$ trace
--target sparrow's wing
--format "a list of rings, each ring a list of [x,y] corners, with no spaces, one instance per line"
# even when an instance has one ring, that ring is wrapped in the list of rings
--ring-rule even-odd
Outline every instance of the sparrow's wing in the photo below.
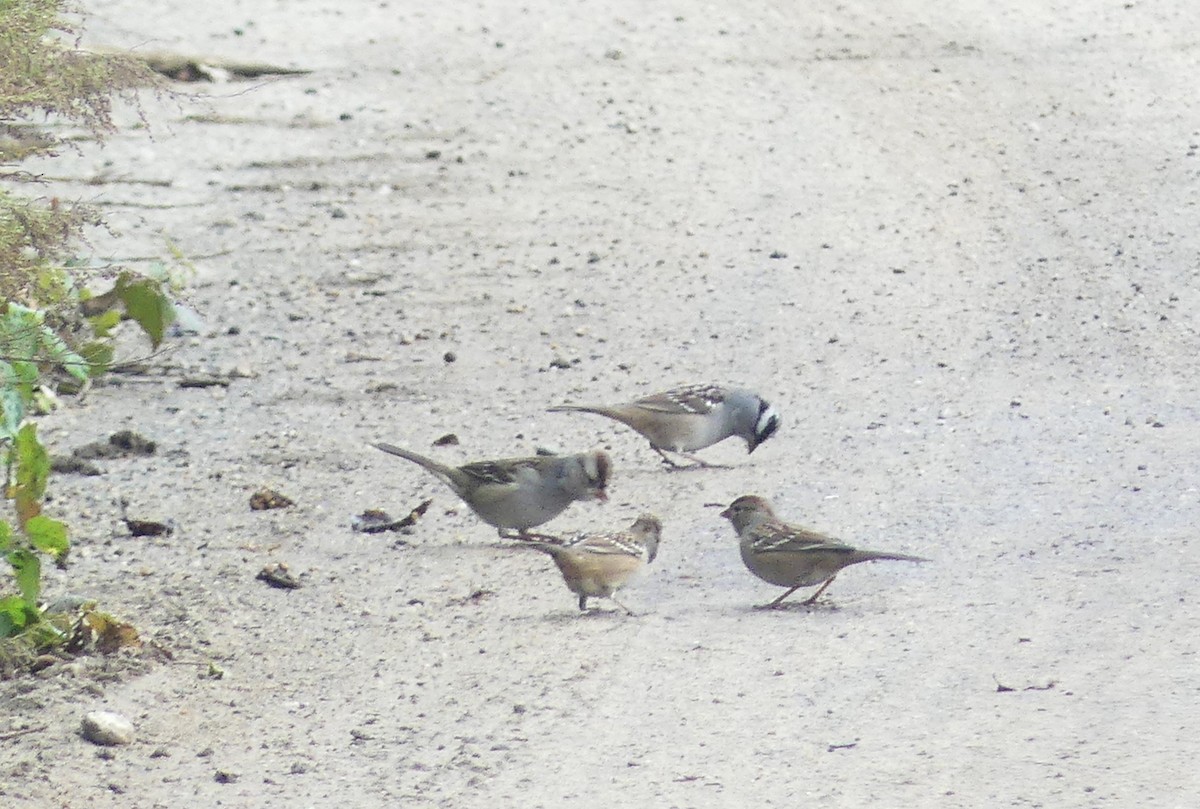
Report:
[[[536,474],[540,473],[546,459],[553,456],[537,456],[539,457],[505,459],[490,461],[482,461],[470,463],[459,467],[459,471],[480,484],[499,485],[515,484],[519,476],[524,474],[526,469]]]
[[[647,410],[662,413],[703,415],[708,413],[725,401],[727,391],[721,387],[710,385],[694,385],[677,388],[645,397],[633,403],[637,407]]]

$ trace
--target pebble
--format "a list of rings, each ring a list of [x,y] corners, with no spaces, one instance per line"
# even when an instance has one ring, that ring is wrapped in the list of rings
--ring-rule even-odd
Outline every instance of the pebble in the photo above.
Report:
[[[113,712],[97,711],[89,713],[83,718],[81,730],[84,738],[96,744],[108,746],[128,744],[134,740],[134,728],[131,722],[123,716]]]

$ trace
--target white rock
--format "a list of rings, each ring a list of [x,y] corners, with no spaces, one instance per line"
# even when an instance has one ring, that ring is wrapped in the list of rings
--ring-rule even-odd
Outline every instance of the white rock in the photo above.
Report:
[[[113,712],[97,711],[86,714],[82,722],[82,735],[88,740],[96,744],[109,746],[127,744],[131,743],[134,738],[134,728],[131,722],[123,716]]]

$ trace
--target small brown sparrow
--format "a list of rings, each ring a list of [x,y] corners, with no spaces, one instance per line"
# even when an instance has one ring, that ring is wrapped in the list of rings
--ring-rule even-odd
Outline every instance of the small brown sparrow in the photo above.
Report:
[[[743,438],[750,454],[778,430],[781,422],[778,412],[758,395],[748,390],[730,389],[714,385],[692,385],[654,394],[628,403],[612,405],[563,405],[550,408],[550,412],[576,411],[598,414],[625,424],[648,439],[652,447],[670,467],[680,467],[665,453],[672,452],[681,455],[701,467],[713,466],[690,454],[733,436]]]
[[[857,549],[809,529],[789,524],[777,518],[769,503],[759,496],[746,495],[737,499],[720,514],[731,522],[740,539],[741,556],[747,568],[764,581],[789,589],[765,607],[773,608],[801,587],[821,585],[817,591],[803,603],[812,604],[829,587],[840,570],[848,566],[872,560],[930,561],[916,556]]]
[[[579,610],[586,610],[588,597],[608,598],[630,614],[634,612],[615,598],[615,592],[622,587],[637,573],[656,558],[661,536],[661,521],[656,517],[647,514],[641,516],[625,531],[583,534],[564,544],[530,541],[527,545],[550,555],[560,570],[569,589],[579,596]]]
[[[606,487],[611,473],[611,463],[607,454],[599,450],[573,455],[552,455],[473,462],[459,467],[450,467],[408,450],[379,442],[374,447],[418,464],[442,480],[482,519],[499,530],[501,536],[511,538],[514,529],[519,537],[529,537],[528,529],[553,519],[575,501],[598,500],[602,502],[607,499]]]

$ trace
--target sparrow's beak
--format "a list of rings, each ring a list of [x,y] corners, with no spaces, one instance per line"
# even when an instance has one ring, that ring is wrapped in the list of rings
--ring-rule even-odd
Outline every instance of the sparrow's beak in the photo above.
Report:
[[[731,509],[727,508],[721,512],[719,516],[727,519],[731,519]]]

